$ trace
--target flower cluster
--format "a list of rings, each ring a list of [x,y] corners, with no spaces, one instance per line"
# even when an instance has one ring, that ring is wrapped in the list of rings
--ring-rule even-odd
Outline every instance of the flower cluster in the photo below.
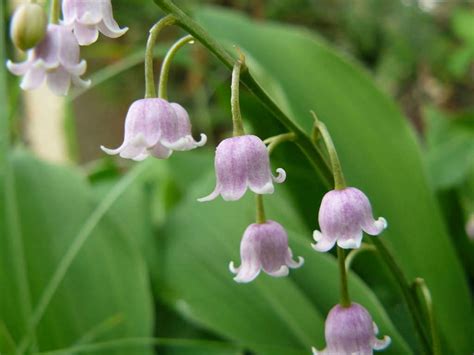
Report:
[[[90,81],[83,80],[81,76],[85,73],[87,66],[85,61],[80,59],[80,45],[88,45],[94,43],[98,37],[98,31],[109,37],[118,37],[125,33],[128,29],[120,29],[113,18],[111,0],[64,0],[62,6],[64,20],[60,23],[52,18],[43,35],[39,36],[40,31],[33,28],[38,28],[45,13],[35,4],[28,4],[33,10],[25,11],[25,7],[20,7],[15,14],[11,32],[14,43],[28,43],[24,45],[19,44],[19,49],[29,49],[26,61],[19,63],[7,62],[7,67],[14,75],[23,76],[20,86],[25,90],[32,90],[38,88],[45,80],[51,91],[57,95],[66,95],[72,85],[79,87],[86,87],[90,85]]]
[[[220,195],[226,201],[235,201],[241,199],[249,188],[257,197],[257,221],[246,228],[240,244],[241,265],[237,268],[232,261],[229,266],[236,282],[245,283],[253,281],[262,270],[270,276],[278,277],[287,276],[290,268],[302,267],[304,261],[301,256],[294,260],[288,241],[288,235],[282,225],[275,221],[266,219],[263,209],[263,195],[275,193],[274,183],[284,183],[287,173],[281,168],[276,169],[277,176],[273,176],[270,164],[270,150],[257,135],[245,134],[239,108],[239,86],[241,66],[245,65],[243,55],[235,64],[232,79],[232,96],[231,100],[234,136],[221,141],[216,148],[215,159],[216,184],[212,193],[197,200],[203,202],[214,200]],[[84,87],[90,84],[80,77],[86,72],[86,62],[80,59],[80,45],[90,45],[96,41],[100,32],[109,37],[115,38],[124,34],[128,28],[120,28],[114,19],[110,0],[64,0],[62,4],[63,20],[60,24],[53,18],[47,26],[43,26],[44,21],[38,18],[38,5],[23,9],[15,18],[12,38],[19,47],[29,49],[27,61],[20,63],[7,62],[8,69],[15,75],[23,76],[21,87],[26,90],[38,88],[45,80],[51,90],[58,95],[66,95],[71,85]],[[207,137],[202,133],[199,142],[193,138],[189,115],[181,105],[166,100],[166,82],[168,75],[169,62],[179,47],[190,41],[189,36],[183,38],[170,49],[162,65],[159,97],[155,97],[152,48],[158,31],[175,20],[165,18],[151,29],[145,58],[146,88],[146,97],[133,102],[126,115],[123,144],[115,149],[101,147],[105,153],[139,161],[151,156],[161,159],[168,159],[174,151],[186,151],[205,145]],[[363,232],[376,237],[388,226],[385,218],[374,219],[370,202],[366,195],[359,189],[346,186],[339,160],[326,126],[316,120],[315,124],[324,140],[331,162],[336,188],[326,193],[321,202],[318,219],[320,230],[313,231],[313,237],[316,243],[312,245],[317,252],[327,252],[336,245],[343,249],[356,249],[361,247]],[[361,305],[350,302],[347,287],[346,267],[341,267],[342,296],[340,305],[334,306],[327,316],[325,327],[326,348],[321,351],[313,350],[313,354],[372,354],[372,350],[382,350],[390,344],[390,338],[386,337],[382,340],[375,338],[378,331],[369,313]],[[474,228],[471,221],[466,231],[471,233]],[[34,37],[30,34],[33,28],[37,30]],[[344,265],[344,251],[342,257],[340,265]]]

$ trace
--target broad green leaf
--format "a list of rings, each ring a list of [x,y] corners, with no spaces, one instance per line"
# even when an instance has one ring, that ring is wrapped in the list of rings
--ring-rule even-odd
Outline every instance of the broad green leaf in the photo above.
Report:
[[[210,191],[213,179],[206,179],[194,187],[161,232],[162,244],[162,296],[179,311],[191,320],[224,337],[242,344],[260,354],[308,354],[312,345],[323,348],[324,321],[326,313],[338,300],[338,277],[337,264],[333,257],[314,252],[307,237],[310,233],[302,224],[290,203],[281,197],[284,191],[277,186],[277,196],[271,196],[266,201],[268,218],[277,220],[290,230],[290,243],[296,255],[302,255],[307,261],[301,269],[292,270],[291,277],[276,279],[262,274],[251,284],[236,284],[228,268],[229,261],[235,261],[239,266],[239,246],[241,237],[247,225],[254,221],[253,195],[249,193],[243,200],[234,203],[224,202],[220,199],[204,204],[196,202],[196,198]],[[387,353],[410,353],[409,349],[393,326],[380,304],[373,294],[355,275],[351,275],[350,286],[355,300],[369,309],[384,334],[392,336],[394,343]]]
[[[27,280],[27,296],[34,307],[62,257],[80,228],[96,205],[96,200],[84,177],[73,169],[49,165],[22,152],[18,152],[13,159],[14,175],[14,186],[12,203],[8,207],[11,213],[1,210],[0,237],[2,248],[0,248],[2,295],[0,301],[1,321],[13,341],[17,344],[25,333],[25,320],[17,313],[24,308],[22,294],[18,292],[17,273],[25,273]],[[95,332],[103,322],[117,316],[121,321],[100,334],[100,339],[137,336],[152,336],[153,311],[147,271],[140,253],[121,227],[107,214],[94,230],[68,271],[65,278],[58,288],[36,330],[37,350],[45,350],[68,347]],[[130,215],[120,216],[125,223],[142,223]],[[14,235],[3,227],[8,224],[17,226],[18,231]],[[0,349],[5,349],[4,336],[1,337]],[[113,353],[128,354],[135,353],[128,350]],[[20,243],[20,248],[11,248],[12,243]],[[142,354],[149,352],[143,348],[137,353]],[[16,269],[23,266],[23,270]]]
[[[237,45],[251,56],[282,86],[291,109],[289,113],[294,120],[309,133],[312,125],[312,120],[308,112],[313,109],[328,126],[336,144],[349,184],[363,189],[371,199],[376,215],[381,214],[389,220],[389,228],[383,235],[391,245],[397,258],[410,278],[423,277],[431,290],[436,314],[447,353],[467,353],[474,348],[472,314],[472,306],[464,272],[451,244],[436,201],[427,181],[419,147],[407,122],[391,100],[384,96],[374,85],[370,77],[355,64],[339,56],[316,36],[307,31],[276,24],[253,23],[244,17],[228,11],[212,9],[200,9],[197,17],[199,22],[214,36],[224,42]],[[313,205],[315,215],[318,207]]]
[[[461,183],[466,177],[474,165],[474,114],[446,115],[432,108],[426,110],[426,115],[428,119],[427,132],[428,151],[427,152],[427,161],[432,182],[436,188],[448,188]]]

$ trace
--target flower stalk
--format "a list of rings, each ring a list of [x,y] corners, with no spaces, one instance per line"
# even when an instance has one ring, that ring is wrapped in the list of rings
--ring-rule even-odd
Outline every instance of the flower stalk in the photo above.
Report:
[[[340,305],[343,307],[351,307],[351,302],[348,289],[347,271],[345,265],[345,252],[343,248],[337,247],[337,252],[339,268],[340,276]]]
[[[60,1],[58,0],[51,0],[50,5],[50,23],[54,24],[58,24],[59,23],[60,11]]]
[[[268,144],[268,151],[271,156],[272,152],[276,149],[276,147],[282,143],[289,141],[294,141],[296,137],[296,136],[293,132],[290,132],[286,133],[275,136],[268,138],[263,143]]]
[[[325,124],[318,119],[314,111],[310,111],[314,119],[314,124],[323,139],[330,159],[334,180],[335,190],[341,190],[346,188],[346,184],[342,170],[339,158],[332,139],[327,128]]]
[[[172,15],[167,15],[161,19],[150,29],[146,47],[145,56],[145,98],[152,98],[156,97],[156,91],[154,79],[153,60],[153,50],[158,36],[162,29],[175,23],[175,17]]]
[[[191,34],[183,37],[173,44],[173,45],[168,51],[163,61],[161,69],[159,82],[158,97],[167,100],[168,98],[167,91],[167,87],[171,63],[179,49],[185,45],[189,43],[191,44],[195,42]]]
[[[233,68],[232,74],[231,93],[231,104],[233,127],[233,137],[244,135],[245,133],[242,120],[240,108],[240,74],[242,69],[245,65],[245,58],[241,53],[240,56]]]
[[[259,194],[256,194],[256,223],[261,224],[266,222],[263,200],[263,195]]]

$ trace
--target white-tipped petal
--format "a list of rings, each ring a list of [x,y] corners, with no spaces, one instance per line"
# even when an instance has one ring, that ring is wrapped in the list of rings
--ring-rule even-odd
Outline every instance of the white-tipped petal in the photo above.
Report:
[[[239,271],[235,277],[233,278],[235,282],[242,283],[248,283],[252,281],[259,275],[260,271],[260,266],[256,264],[252,264],[248,265],[242,265],[239,267]]]
[[[274,187],[272,182],[270,180],[269,182],[262,186],[256,186],[252,184],[249,184],[249,186],[252,191],[257,194],[272,194],[274,191]]]
[[[329,236],[336,241],[340,247],[348,249],[354,249],[359,248],[361,244],[363,231],[370,235],[378,235],[387,227],[387,223],[385,219],[381,217],[376,221],[373,217],[371,205],[366,195],[358,189],[351,187],[342,189],[332,190],[325,194],[322,200],[319,211],[318,220],[322,235]]]
[[[89,25],[78,23],[77,22],[74,26],[74,32],[76,36],[78,43],[82,46],[86,46],[91,44],[97,41],[99,35],[99,31],[95,25]]]
[[[375,350],[383,350],[388,347],[391,343],[391,338],[387,335],[382,338],[384,339],[379,339],[375,338],[373,345],[372,343],[372,348]]]
[[[275,171],[279,174],[275,177],[276,176],[272,176],[273,181],[277,183],[283,183],[286,179],[286,171],[284,169],[280,168],[279,168]]]
[[[90,83],[79,78],[86,71],[86,62],[80,60],[80,54],[79,45],[76,39],[68,27],[64,25],[53,24],[49,24],[45,36],[41,42],[28,52],[28,60],[22,63],[17,63],[7,62],[7,66],[12,73],[19,76],[25,75],[21,85],[22,89],[28,90],[38,88],[46,77],[48,86],[52,92],[62,97],[68,93],[71,84],[82,87],[86,86]]]
[[[286,265],[282,265],[279,269],[275,271],[267,272],[270,276],[277,277],[284,277],[288,275],[289,273],[289,269]]]
[[[304,258],[300,256],[299,256],[297,261],[293,260],[291,250],[292,249],[288,249],[290,254],[288,258],[286,260],[286,264],[288,267],[296,269],[297,268],[301,267],[304,263]]]
[[[332,239],[322,234],[318,231],[316,229],[313,233],[313,238],[318,242],[315,244],[311,244],[313,248],[317,251],[321,252],[325,252],[329,250],[335,245],[336,241],[335,239]]]
[[[232,260],[229,264],[229,269],[231,273],[236,274],[239,272],[240,268],[241,267],[238,267],[236,268],[233,261]]]
[[[218,187],[216,187],[213,192],[212,192],[208,195],[204,197],[200,198],[197,199],[198,202],[207,202],[213,200],[219,196],[220,192]]]
[[[338,239],[337,241],[337,245],[342,248],[345,249],[357,249],[360,247],[362,239],[362,235],[352,238],[344,239]]]

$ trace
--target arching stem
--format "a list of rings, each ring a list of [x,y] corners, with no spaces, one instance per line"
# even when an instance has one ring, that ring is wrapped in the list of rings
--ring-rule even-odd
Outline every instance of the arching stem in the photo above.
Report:
[[[334,181],[335,189],[342,189],[346,188],[346,184],[337,152],[335,146],[327,128],[325,124],[318,119],[315,113],[312,110],[311,113],[314,118],[314,125],[317,130],[322,137],[326,147],[330,159]],[[315,135],[315,130],[312,135]]]
[[[156,91],[154,79],[153,62],[153,50],[158,36],[162,29],[174,23],[175,19],[173,15],[167,15],[161,19],[150,29],[146,47],[145,56],[145,98],[152,98],[156,97]]]
[[[240,80],[240,75],[242,68],[245,64],[245,57],[241,54],[238,60],[234,65],[232,73],[231,92],[231,105],[233,125],[233,136],[240,136],[245,134],[241,115],[240,106],[240,86],[239,88]]]
[[[188,43],[194,43],[194,38],[190,35],[188,35],[183,37],[173,44],[173,45],[168,51],[163,61],[161,69],[159,82],[158,93],[158,97],[162,98],[166,100],[168,99],[167,91],[167,87],[171,63],[179,49]]]

